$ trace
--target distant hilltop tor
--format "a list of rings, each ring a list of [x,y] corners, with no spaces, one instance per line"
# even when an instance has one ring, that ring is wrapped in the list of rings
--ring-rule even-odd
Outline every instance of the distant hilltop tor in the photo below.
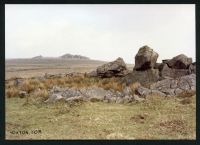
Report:
[[[70,59],[83,60],[89,60],[90,58],[83,56],[79,55],[65,54],[59,57],[44,57],[41,55],[33,57],[31,58],[34,59],[39,59],[52,58],[57,58],[66,59]]]
[[[41,55],[37,56],[36,56],[31,59],[42,59],[44,57]]]
[[[83,60],[81,59],[87,60],[90,58],[83,56],[79,55],[65,54],[61,56],[60,57],[60,58],[67,59],[80,59]]]

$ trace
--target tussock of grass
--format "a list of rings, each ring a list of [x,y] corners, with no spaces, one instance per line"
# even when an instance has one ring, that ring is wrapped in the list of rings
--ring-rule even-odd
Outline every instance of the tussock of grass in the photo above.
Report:
[[[10,87],[12,88],[7,88],[5,92],[6,93],[6,97],[10,98],[13,97],[18,97],[19,95],[19,89],[12,87],[14,88]]]
[[[188,92],[189,91],[184,91],[176,96],[179,98],[188,98],[193,96],[196,95],[196,91],[192,91]]]
[[[47,90],[37,90],[39,91],[35,91],[33,95],[36,97],[38,97],[47,98],[49,94]]]
[[[27,91],[25,92],[29,93],[36,89],[37,87],[37,86],[36,82],[32,82],[32,80],[28,80],[24,81],[21,87],[22,92],[23,91]]]
[[[136,82],[132,84],[131,83],[130,87],[134,92],[135,90],[136,89],[142,85],[138,82]]]

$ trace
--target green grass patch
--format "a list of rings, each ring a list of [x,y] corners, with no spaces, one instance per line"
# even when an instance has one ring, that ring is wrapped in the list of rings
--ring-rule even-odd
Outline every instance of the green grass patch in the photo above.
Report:
[[[85,102],[77,104],[68,104],[63,101],[51,104],[39,103],[31,102],[25,105],[26,99],[14,98],[6,98],[6,139],[196,139],[196,105],[195,96],[191,97],[191,103],[184,105],[180,103],[183,99],[179,98],[166,98],[155,96],[149,96],[147,100],[141,103],[121,104],[117,104],[98,102]],[[35,130],[41,130],[41,132],[36,134],[12,134],[11,131],[32,131]]]

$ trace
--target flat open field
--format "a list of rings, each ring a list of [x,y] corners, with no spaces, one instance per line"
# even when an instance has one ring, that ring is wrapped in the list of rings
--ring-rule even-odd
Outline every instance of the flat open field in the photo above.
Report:
[[[107,62],[102,61],[92,60],[77,60],[57,59],[8,59],[10,60],[6,60],[6,69],[5,67],[6,73],[6,79],[8,79],[12,77],[18,77],[27,78],[37,76],[42,76],[46,73],[56,74],[60,73],[77,72],[88,72],[93,70],[98,66],[103,64]]]

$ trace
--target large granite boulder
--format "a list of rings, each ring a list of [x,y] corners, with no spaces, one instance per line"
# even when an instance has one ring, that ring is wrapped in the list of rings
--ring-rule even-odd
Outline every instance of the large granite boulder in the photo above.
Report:
[[[186,55],[182,54],[181,54],[177,56],[172,58],[172,59],[166,62],[170,68],[179,69],[187,69],[192,62],[192,58],[188,58]]]
[[[171,68],[166,64],[165,63],[160,71],[160,76],[163,78],[169,77],[174,78],[176,78],[190,74],[188,69],[177,69]]]
[[[128,71],[127,68],[126,64],[125,63],[122,58],[120,58],[120,57],[115,60],[116,61],[110,62],[108,63],[98,67],[96,73],[97,71],[97,75],[103,78],[107,78],[115,76],[119,77],[122,76],[126,75]]]
[[[151,49],[151,48],[147,46],[142,46],[144,47],[141,47],[135,57],[135,65],[134,69],[137,70],[146,70],[154,67],[156,63],[158,56],[159,56],[158,53],[157,53]]]
[[[152,83],[158,81],[160,79],[159,74],[159,70],[157,69],[150,69],[143,71],[139,71],[133,70],[133,72],[128,74],[124,77],[123,77],[121,81],[123,82],[121,83],[124,83],[128,85],[133,83],[138,82],[142,84],[142,85]]]

